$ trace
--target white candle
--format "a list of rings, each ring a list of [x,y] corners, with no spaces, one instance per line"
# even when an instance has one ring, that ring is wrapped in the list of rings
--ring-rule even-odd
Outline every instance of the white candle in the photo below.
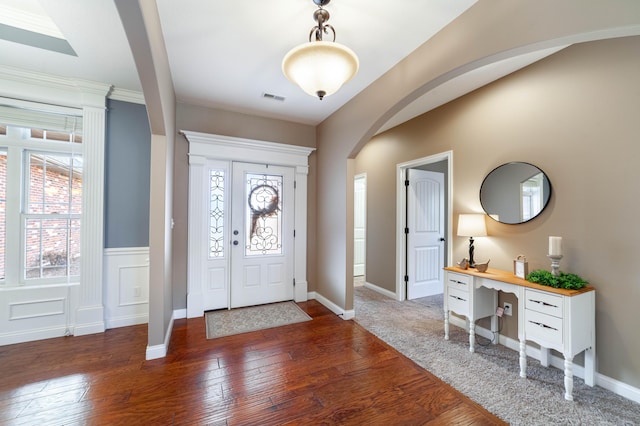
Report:
[[[549,255],[562,255],[562,237],[554,236],[550,236],[549,239]]]

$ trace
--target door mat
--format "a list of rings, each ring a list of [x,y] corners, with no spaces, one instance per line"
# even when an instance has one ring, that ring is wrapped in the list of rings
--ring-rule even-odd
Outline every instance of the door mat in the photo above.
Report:
[[[211,339],[221,337],[282,326],[311,320],[312,318],[295,303],[291,301],[264,305],[224,310],[213,311],[205,313],[207,339]]]

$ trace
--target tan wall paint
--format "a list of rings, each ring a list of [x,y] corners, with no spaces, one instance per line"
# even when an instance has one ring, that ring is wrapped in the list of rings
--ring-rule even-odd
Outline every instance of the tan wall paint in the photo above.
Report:
[[[395,204],[395,166],[399,163],[452,149],[454,153],[453,171],[453,260],[464,257],[468,246],[466,238],[455,237],[458,213],[481,212],[478,194],[482,180],[494,167],[509,161],[528,161],[542,168],[550,178],[553,188],[552,202],[540,217],[521,225],[506,225],[487,219],[489,237],[476,239],[476,256],[480,259],[490,258],[493,267],[511,271],[513,258],[522,252],[528,257],[530,269],[550,269],[547,253],[549,235],[563,235],[562,271],[577,273],[587,279],[596,287],[597,349],[597,368],[600,373],[640,388],[640,342],[637,338],[637,308],[640,304],[640,291],[634,260],[640,250],[635,214],[640,208],[637,185],[639,180],[640,136],[640,36],[576,45],[453,102],[375,137],[362,150],[356,159],[355,173],[367,172],[368,182],[368,209],[367,280],[390,290],[395,290],[395,257],[390,245],[395,246]],[[517,324],[515,317],[507,317],[502,332],[517,339]],[[503,300],[516,301],[508,295]]]
[[[152,135],[151,140],[149,246],[149,310],[148,347],[159,347],[163,345],[173,317],[172,288],[172,247],[171,214],[173,202],[173,167],[175,132],[176,100],[156,4],[154,0],[145,0],[138,2],[117,0],[116,5],[135,59],[137,69],[144,92]]]
[[[317,132],[318,156],[318,189],[317,292],[346,310],[353,310],[353,299],[347,293],[354,282],[346,262],[346,253],[353,252],[353,230],[346,227],[347,219],[353,215],[353,205],[347,204],[347,190],[353,179],[346,166],[346,159],[355,156],[385,122],[413,100],[455,77],[494,61],[547,47],[558,46],[572,42],[595,40],[618,35],[640,34],[640,2],[633,0],[596,1],[568,0],[561,2],[550,0],[535,0],[514,2],[509,0],[490,0],[478,2],[445,28],[369,86],[320,125]]]
[[[182,104],[178,104],[177,113],[177,129],[281,143],[309,147],[315,147],[316,138],[315,127],[301,124],[202,107]],[[175,149],[174,178],[174,194],[173,217],[175,222],[173,252],[173,309],[186,309],[187,278],[188,206],[188,142],[184,136],[177,134]],[[309,159],[310,165],[308,179],[308,234],[307,271],[310,291],[314,290],[314,278],[316,274],[315,258],[316,254],[314,242],[316,238],[315,214],[316,210],[315,190],[316,186],[316,163],[315,156],[313,152]]]

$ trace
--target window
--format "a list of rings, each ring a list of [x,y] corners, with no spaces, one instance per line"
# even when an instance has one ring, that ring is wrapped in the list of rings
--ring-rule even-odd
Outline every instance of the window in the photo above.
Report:
[[[0,133],[0,280],[9,285],[43,284],[68,281],[80,275],[80,227],[82,216],[83,179],[82,138],[80,134],[57,129],[50,131],[2,123],[4,133]],[[19,250],[8,250],[9,247],[19,247]]]
[[[82,203],[82,161],[80,156],[75,154],[46,154],[28,151],[26,155],[25,179],[23,199],[25,204],[23,211],[23,221],[25,236],[24,271],[23,276],[26,280],[44,278],[74,276],[79,275],[80,243],[80,222]]]

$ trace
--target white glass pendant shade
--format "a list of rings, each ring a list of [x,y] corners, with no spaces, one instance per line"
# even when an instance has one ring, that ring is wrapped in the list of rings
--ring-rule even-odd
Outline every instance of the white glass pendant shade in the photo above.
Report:
[[[352,50],[345,46],[338,43],[325,41],[312,41],[293,48],[284,58],[282,64],[283,72],[288,79],[299,86],[307,93],[313,96],[317,96],[321,99],[338,91],[343,84],[348,81],[357,73],[359,66],[358,58]]]

